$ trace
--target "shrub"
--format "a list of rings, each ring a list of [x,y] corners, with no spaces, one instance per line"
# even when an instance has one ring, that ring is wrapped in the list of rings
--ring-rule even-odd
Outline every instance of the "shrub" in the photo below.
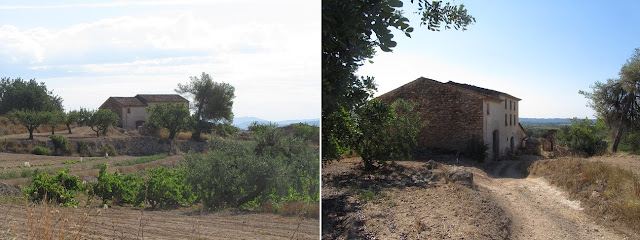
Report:
[[[77,176],[68,176],[69,169],[60,170],[56,176],[51,177],[46,173],[36,169],[33,174],[29,188],[23,188],[24,194],[28,196],[31,201],[41,201],[46,197],[46,201],[54,201],[62,204],[66,206],[75,206],[79,203],[74,198],[74,192],[83,189],[82,181],[79,181]]]
[[[277,144],[279,151],[265,151],[261,154],[256,154],[257,143],[253,142],[213,139],[209,141],[209,153],[205,155],[194,153],[187,154],[181,164],[185,167],[186,175],[186,180],[193,188],[200,201],[208,208],[238,207],[253,201],[257,203],[268,200],[278,201],[284,199],[293,199],[303,201],[319,201],[319,157],[317,148],[312,147],[297,138],[285,137]]]
[[[474,136],[466,142],[466,154],[472,159],[479,162],[483,162],[488,156],[487,150],[489,149],[488,145],[484,143],[481,139],[475,136]]]
[[[70,145],[67,138],[63,136],[57,135],[51,135],[50,137],[54,146],[54,150],[56,153],[69,154],[71,151]]]
[[[570,126],[563,126],[557,134],[556,139],[559,144],[577,150],[584,152],[590,156],[605,154],[607,148],[605,127],[603,122],[599,120],[594,126],[593,121],[586,118],[582,120],[575,118],[571,119],[572,125]]]
[[[215,134],[221,137],[228,137],[232,136],[238,132],[239,132],[239,128],[227,123],[223,123],[225,124],[218,124],[214,126]]]
[[[144,179],[136,174],[121,175],[117,169],[114,174],[107,173],[108,164],[101,164],[97,182],[92,185],[91,194],[100,197],[104,203],[111,202],[118,204],[129,203],[127,204],[139,205],[143,204],[144,198]]]
[[[101,157],[102,156],[106,156],[107,152],[109,155],[110,156],[117,156],[117,151],[114,146],[110,145],[102,145],[100,152]]]
[[[300,124],[294,124],[293,126],[293,130],[294,136],[298,137],[307,141],[318,143],[319,139],[319,128],[318,126],[314,126],[302,123],[298,123]]]
[[[85,142],[77,142],[77,153],[81,156],[86,157],[95,155],[89,143]]]
[[[52,155],[52,151],[49,149],[45,147],[40,146],[36,146],[32,151],[33,154],[38,155]]]
[[[147,197],[147,201],[151,204],[152,208],[161,207],[161,208],[168,207],[174,207],[180,204],[190,204],[195,200],[195,196],[192,192],[190,187],[185,183],[185,170],[183,167],[179,168],[168,169],[163,167],[152,169],[146,169],[145,172],[149,177],[149,178],[146,184]]]
[[[12,139],[4,139],[6,140],[0,142],[0,150],[3,151],[17,153],[21,153],[30,152],[24,147],[23,147],[21,143]]]

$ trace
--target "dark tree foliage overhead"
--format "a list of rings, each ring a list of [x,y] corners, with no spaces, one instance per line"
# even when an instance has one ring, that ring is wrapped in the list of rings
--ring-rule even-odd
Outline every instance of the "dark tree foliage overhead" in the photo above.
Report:
[[[348,128],[349,122],[344,122],[346,116],[363,104],[371,97],[376,89],[373,76],[357,76],[355,71],[367,60],[373,58],[377,48],[389,53],[397,44],[393,39],[391,28],[398,29],[408,37],[414,29],[409,24],[409,20],[403,16],[401,9],[403,2],[399,0],[325,0],[322,4],[322,131],[323,159],[336,159],[342,152],[350,147],[346,145],[349,141],[351,133]],[[469,15],[463,5],[452,5],[448,2],[436,1],[417,0],[418,8],[418,13],[421,17],[421,25],[426,25],[429,30],[438,31],[443,27],[447,29],[452,28],[465,30],[468,25],[475,22],[475,18]]]
[[[614,138],[612,147],[612,151],[616,152],[622,137],[625,131],[630,131],[634,132],[640,130],[640,48],[636,48],[633,55],[627,61],[620,70],[618,79],[608,79],[606,83],[597,82],[591,87],[593,92],[579,91],[589,99],[590,99],[589,106],[595,110],[598,118],[603,120],[609,129],[614,130]]]
[[[61,111],[63,110],[61,97],[53,95],[52,91],[48,91],[44,83],[39,83],[34,79],[27,81],[23,80],[20,78],[13,79],[7,78],[2,78],[0,81],[0,115],[3,115],[13,110],[53,111]]]
[[[211,124],[216,124],[221,122],[225,122],[229,123],[233,121],[233,114],[232,110],[235,88],[230,84],[222,82],[220,83],[212,81],[210,75],[203,72],[200,78],[196,76],[190,77],[191,81],[186,84],[178,84],[178,87],[175,91],[180,94],[185,94],[193,97],[191,107],[194,112],[194,117],[197,121],[192,138],[196,140],[200,140],[200,133],[205,130],[210,130]]]

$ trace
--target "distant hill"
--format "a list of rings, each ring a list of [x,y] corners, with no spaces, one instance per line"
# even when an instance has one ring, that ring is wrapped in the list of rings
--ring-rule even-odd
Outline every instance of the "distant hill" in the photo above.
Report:
[[[524,126],[529,125],[538,125],[551,126],[555,126],[570,125],[571,123],[570,119],[568,118],[519,118],[519,122]],[[590,119],[595,123],[596,119]]]
[[[272,121],[266,120],[254,117],[237,117],[239,118],[234,118],[233,125],[241,129],[246,130],[247,130],[248,126],[252,124],[254,122],[265,123],[274,122]],[[312,125],[319,126],[320,121],[319,118],[315,118],[317,119],[313,119],[291,120],[287,120],[275,122],[280,126],[283,126],[295,123],[305,123],[309,125]]]

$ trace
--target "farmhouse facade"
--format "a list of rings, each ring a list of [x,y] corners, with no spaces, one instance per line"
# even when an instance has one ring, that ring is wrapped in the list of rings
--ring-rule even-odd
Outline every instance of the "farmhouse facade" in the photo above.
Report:
[[[129,129],[134,129],[140,126],[148,119],[149,115],[146,109],[148,107],[152,107],[159,103],[172,104],[184,104],[184,106],[188,108],[189,104],[188,100],[177,94],[139,94],[133,97],[110,97],[98,108],[103,109],[109,109],[118,115],[119,119],[119,127]]]
[[[468,140],[475,138],[480,139],[489,146],[488,154],[490,159],[499,159],[514,153],[516,149],[523,145],[526,134],[519,122],[518,117],[519,104],[520,99],[502,92],[459,83],[451,82],[444,83],[421,77],[396,89],[384,94],[378,98],[382,101],[389,104],[398,99],[402,99],[417,103],[415,110],[419,112],[422,120],[428,121],[428,125],[421,130],[417,137],[418,148],[427,148],[449,150],[465,151]]]

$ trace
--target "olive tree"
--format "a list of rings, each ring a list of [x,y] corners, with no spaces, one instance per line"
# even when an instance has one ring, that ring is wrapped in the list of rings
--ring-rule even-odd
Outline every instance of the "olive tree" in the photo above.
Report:
[[[150,114],[149,119],[144,123],[157,128],[167,128],[169,131],[169,139],[174,139],[177,132],[190,130],[192,127],[193,119],[190,115],[188,108],[181,104],[163,104],[159,103],[152,107],[148,107],[147,110]]]
[[[196,76],[190,77],[190,82],[186,84],[178,84],[178,87],[175,91],[180,94],[192,96],[192,103],[191,108],[194,112],[194,116],[196,123],[192,136],[193,140],[200,140],[200,133],[211,128],[211,124],[215,124],[221,122],[233,122],[233,116],[232,109],[235,89],[232,85],[223,82],[219,83],[212,80],[209,74],[203,72],[200,78]]]
[[[22,125],[28,129],[29,133],[29,139],[33,140],[33,131],[41,125],[46,123],[47,121],[45,112],[41,112],[32,110],[14,110],[7,115],[14,123]]]
[[[616,152],[622,137],[625,131],[636,131],[640,130],[640,48],[636,48],[633,55],[627,61],[620,70],[618,79],[608,79],[606,83],[596,82],[592,87],[592,92],[579,91],[590,100],[589,105],[596,111],[597,117],[605,122],[608,128],[614,131],[612,151]]]
[[[89,110],[81,108],[79,113],[81,117],[79,122],[83,125],[88,126],[97,134],[97,137],[99,137],[101,132],[105,134],[110,126],[114,126],[118,124],[119,119],[117,115],[110,110],[109,109]]]

